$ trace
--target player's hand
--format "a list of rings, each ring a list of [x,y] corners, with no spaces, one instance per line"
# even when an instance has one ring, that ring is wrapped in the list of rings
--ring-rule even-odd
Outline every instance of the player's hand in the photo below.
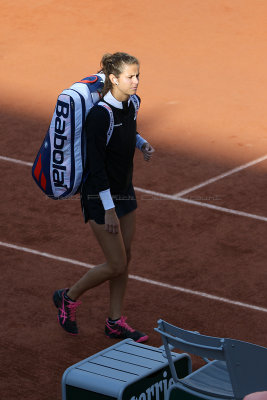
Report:
[[[155,151],[153,147],[148,143],[144,143],[141,149],[142,152],[144,156],[144,160],[146,161],[150,161],[152,157],[152,153]]]
[[[113,234],[117,234],[119,231],[119,220],[115,211],[115,208],[111,208],[113,209],[106,210],[105,213],[105,227],[104,229],[108,232]]]

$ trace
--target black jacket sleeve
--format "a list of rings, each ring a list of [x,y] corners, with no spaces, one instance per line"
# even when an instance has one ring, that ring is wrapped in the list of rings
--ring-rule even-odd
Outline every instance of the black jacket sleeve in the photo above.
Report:
[[[106,146],[108,129],[110,124],[110,117],[108,111],[104,107],[95,105],[90,111],[87,117],[85,125],[86,143],[86,168],[88,172],[88,177],[92,190],[96,193],[98,193],[109,188],[109,183],[105,167]]]

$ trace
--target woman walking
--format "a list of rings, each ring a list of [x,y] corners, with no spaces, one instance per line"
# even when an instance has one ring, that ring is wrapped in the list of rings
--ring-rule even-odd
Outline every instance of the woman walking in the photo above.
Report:
[[[110,112],[101,105],[95,105],[89,112],[85,126],[87,145],[87,166],[88,176],[81,189],[81,203],[85,222],[89,222],[96,238],[105,256],[105,262],[88,271],[81,279],[68,289],[61,289],[56,291],[53,297],[54,303],[58,310],[58,320],[63,329],[74,335],[78,333],[76,318],[76,309],[81,303],[78,299],[85,292],[99,285],[108,280],[110,288],[110,304],[109,313],[105,326],[105,334],[111,338],[125,339],[130,338],[138,342],[143,342],[149,339],[147,335],[129,326],[122,314],[123,301],[126,289],[128,276],[128,268],[131,256],[131,245],[135,230],[135,212],[137,205],[132,180],[135,146],[143,152],[145,161],[149,161],[154,150],[151,145],[136,132],[136,105],[140,100],[136,93],[139,81],[139,61],[134,57],[125,53],[104,54],[101,63],[102,71],[105,75],[105,82],[103,90],[103,100],[106,106],[111,108],[114,118],[114,126],[112,135],[107,145],[107,134],[110,124]]]

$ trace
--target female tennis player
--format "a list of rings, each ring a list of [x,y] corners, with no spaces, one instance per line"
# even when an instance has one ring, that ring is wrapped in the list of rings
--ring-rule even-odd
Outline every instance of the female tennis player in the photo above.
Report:
[[[96,105],[90,110],[85,125],[87,144],[87,164],[88,176],[81,189],[81,203],[85,222],[89,222],[105,256],[105,262],[88,271],[81,279],[68,289],[61,289],[56,291],[53,297],[54,303],[58,310],[58,320],[63,329],[74,335],[78,333],[76,318],[76,309],[81,303],[78,299],[85,292],[99,285],[108,280],[110,285],[110,303],[109,314],[105,324],[105,334],[111,338],[125,339],[130,338],[138,342],[144,342],[149,338],[146,334],[134,329],[126,323],[126,318],[122,314],[123,301],[126,289],[128,276],[128,268],[131,256],[131,245],[135,230],[137,204],[132,182],[133,168],[133,160],[136,146],[143,152],[145,161],[150,161],[154,148],[136,132],[136,108],[133,101],[140,102],[140,98],[135,95],[139,84],[139,60],[128,54],[119,52],[104,55],[101,62],[102,71],[105,75],[105,84],[103,90],[103,100],[113,113],[114,119],[114,129],[110,140],[107,146],[107,134],[110,123],[110,114],[104,106]]]

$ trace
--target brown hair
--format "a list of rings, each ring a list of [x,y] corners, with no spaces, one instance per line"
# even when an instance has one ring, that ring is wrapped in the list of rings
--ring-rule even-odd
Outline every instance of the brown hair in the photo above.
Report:
[[[117,52],[113,54],[108,53],[103,55],[101,62],[101,70],[105,75],[105,82],[104,87],[102,91],[102,96],[103,96],[112,88],[112,84],[109,78],[109,74],[113,74],[118,78],[119,76],[123,71],[125,65],[128,65],[135,64],[139,65],[139,62],[137,58],[126,53],[121,52]]]

